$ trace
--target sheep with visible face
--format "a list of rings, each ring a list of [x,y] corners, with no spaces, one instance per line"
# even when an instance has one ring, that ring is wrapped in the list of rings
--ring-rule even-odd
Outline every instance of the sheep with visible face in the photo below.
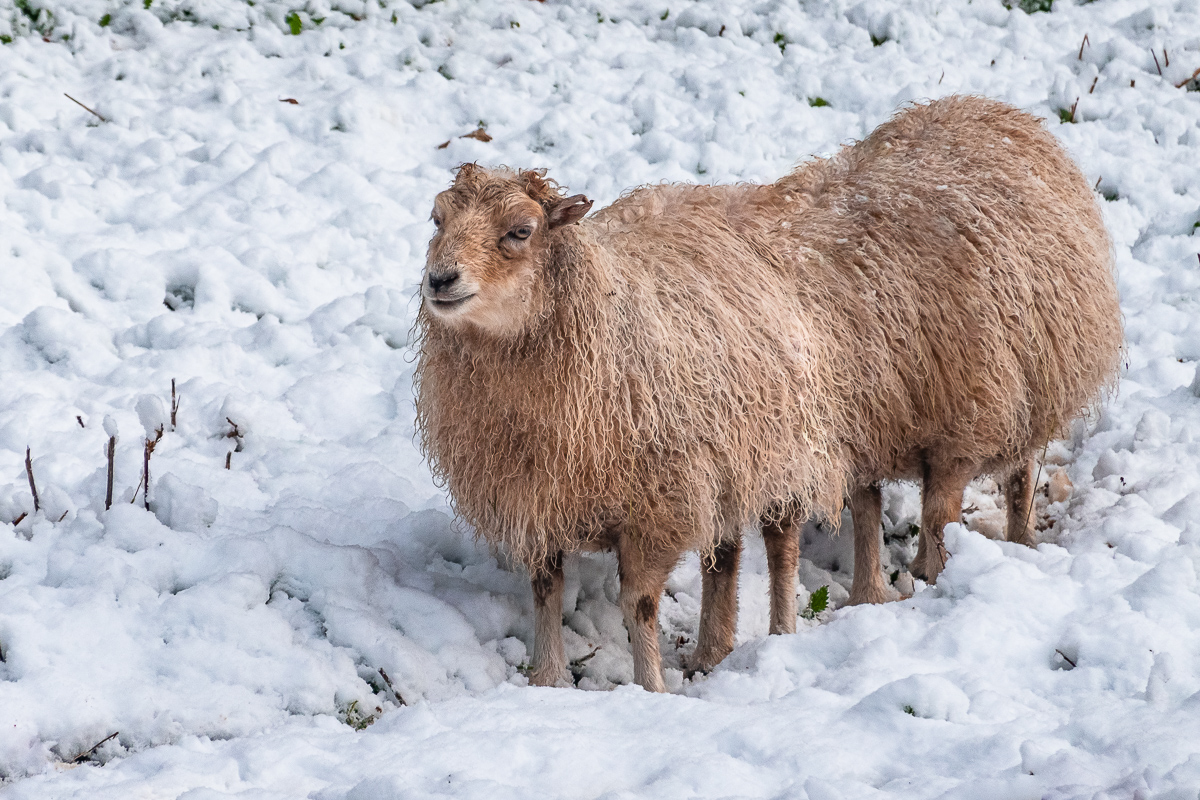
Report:
[[[835,514],[849,490],[858,529],[870,527],[878,586],[878,480],[896,476],[922,479],[926,572],[933,578],[941,567],[940,530],[959,515],[962,488],[971,475],[1026,467],[1034,450],[1093,398],[1114,373],[1121,337],[1106,240],[1093,200],[1077,170],[1033,119],[997,102],[953,97],[904,111],[865,140],[828,160],[812,160],[773,185],[662,186],[639,189],[585,220],[590,201],[564,196],[538,172],[461,168],[452,187],[437,197],[418,322],[417,421],[426,455],[462,518],[529,567],[536,601],[532,682],[551,685],[567,678],[561,628],[563,551],[616,549],[622,610],[631,639],[636,681],[651,690],[663,689],[657,631],[658,601],[669,573],[688,549],[702,552],[703,598],[695,667],[711,667],[732,648],[740,531],[761,518],[772,572],[772,633],[794,629],[797,542],[790,523],[797,514]],[[1026,502],[1032,486],[1018,478],[1009,504]]]

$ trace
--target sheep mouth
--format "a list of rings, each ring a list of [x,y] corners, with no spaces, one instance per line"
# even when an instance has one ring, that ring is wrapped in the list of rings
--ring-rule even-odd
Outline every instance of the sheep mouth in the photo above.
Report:
[[[433,308],[443,312],[447,311],[451,311],[461,307],[468,301],[475,297],[475,294],[468,295],[456,298],[429,298]]]

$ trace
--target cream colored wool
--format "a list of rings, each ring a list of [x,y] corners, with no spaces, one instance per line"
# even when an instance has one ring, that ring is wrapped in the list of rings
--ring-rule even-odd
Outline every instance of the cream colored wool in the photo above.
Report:
[[[932,473],[1011,473],[1114,380],[1122,333],[1107,240],[1094,199],[1078,170],[1036,119],[1000,103],[973,97],[954,97],[904,110],[865,140],[829,159],[809,161],[773,185],[643,187],[577,224],[551,225],[564,200],[556,185],[534,172],[464,166],[434,211],[446,220],[431,244],[427,273],[462,274],[481,290],[450,313],[431,309],[429,274],[418,319],[417,424],[431,468],[445,482],[458,514],[488,541],[504,546],[536,575],[561,551],[624,546],[665,564],[689,549],[710,554],[764,514],[777,521],[783,509],[836,516],[846,491],[886,478],[927,478]],[[517,219],[534,219],[533,236],[515,245],[505,230]],[[493,285],[515,299],[497,313],[485,301]]]

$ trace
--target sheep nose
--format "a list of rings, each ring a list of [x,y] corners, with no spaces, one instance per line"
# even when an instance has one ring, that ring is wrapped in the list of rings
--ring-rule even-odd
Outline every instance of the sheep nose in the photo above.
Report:
[[[436,274],[430,273],[428,276],[428,282],[432,291],[436,293],[440,292],[444,289],[449,287],[459,279],[460,275],[459,271],[446,272],[448,273]]]

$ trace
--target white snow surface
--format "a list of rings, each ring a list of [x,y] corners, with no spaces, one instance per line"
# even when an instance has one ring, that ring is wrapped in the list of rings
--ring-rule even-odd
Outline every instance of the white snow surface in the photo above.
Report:
[[[0,0],[0,183],[0,796],[8,798],[532,798],[1196,798],[1200,793],[1200,146],[1200,92],[1179,88],[1200,65],[1200,9],[1194,0],[1058,0],[1049,14],[1006,9],[998,0],[715,0],[505,0],[408,3],[398,0]],[[634,685],[611,556],[570,558],[563,622],[578,689],[530,689],[523,674],[533,634],[528,578],[455,524],[414,443],[410,338],[433,198],[463,161],[545,168],[561,183],[606,205],[631,186],[662,181],[769,181],[868,132],[904,103],[959,92],[987,94],[1039,114],[1097,186],[1114,242],[1129,350],[1119,389],[1097,414],[1047,449],[1042,480],[1063,473],[1075,487],[1065,502],[1040,501],[1038,549],[999,542],[995,485],[974,484],[964,526],[947,529],[950,562],[938,585],[888,605],[827,610],[789,636],[769,637],[762,539],[747,535],[737,650],[711,674],[686,680],[680,667],[696,636],[700,581],[694,555],[672,577],[660,616],[670,695],[649,695]],[[850,578],[849,539],[807,528],[800,599],[826,583],[839,606]],[[885,491],[889,569],[911,559],[919,493],[911,485]],[[106,445],[118,429],[113,508],[105,511]],[[158,428],[147,508],[141,482],[145,442]],[[29,446],[40,500],[36,513],[24,463]],[[492,141],[459,137],[484,126]]]

